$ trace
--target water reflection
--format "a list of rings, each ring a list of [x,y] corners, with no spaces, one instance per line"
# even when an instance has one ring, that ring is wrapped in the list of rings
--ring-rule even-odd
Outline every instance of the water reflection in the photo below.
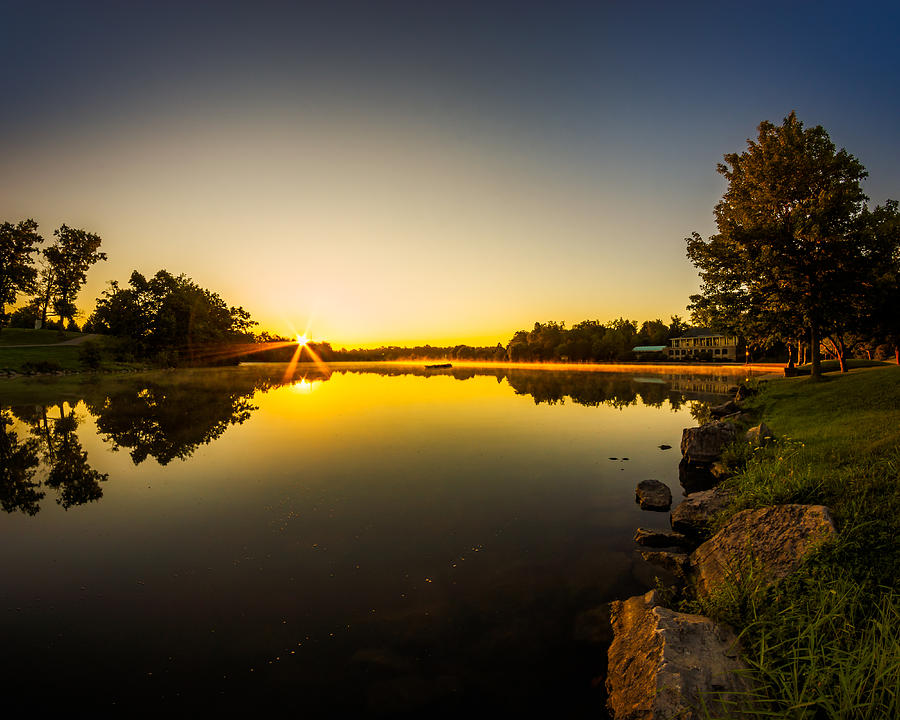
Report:
[[[1,412],[0,417],[0,506],[8,513],[20,511],[28,515],[35,515],[39,510],[39,505],[45,494],[41,489],[41,483],[35,477],[40,459],[38,455],[38,441],[32,438],[20,440],[18,433],[11,428],[14,421],[9,412]]]
[[[0,586],[1,627],[10,660],[0,665],[8,684],[45,705],[108,709],[137,706],[162,713],[260,711],[260,702],[317,717],[528,713],[601,718],[609,600],[651,588],[654,570],[641,560],[631,539],[635,526],[662,527],[668,518],[642,513],[634,502],[635,482],[650,477],[677,482],[677,445],[691,405],[710,388],[676,389],[668,376],[487,367],[429,371],[415,366],[335,366],[329,378],[304,366],[284,385],[285,365],[108,377],[84,385],[35,383],[26,399],[0,412],[0,503],[12,516],[0,517],[0,563],[16,581]],[[45,677],[57,678],[53,698],[42,692]]]
[[[0,482],[3,509],[8,512],[20,511],[28,515],[34,515],[40,510],[40,503],[46,495],[42,488],[55,490],[57,503],[65,509],[101,499],[103,492],[100,484],[109,477],[92,468],[76,432],[79,422],[73,406],[60,403],[54,406],[25,406],[2,412],[3,433],[2,446],[2,478]],[[17,432],[11,428],[16,421],[27,427],[31,437],[20,442]]]
[[[327,374],[313,366],[298,366],[293,376],[285,378],[282,364],[252,364],[225,370],[172,372],[83,384],[77,390],[87,412],[95,419],[98,435],[116,450],[127,450],[135,466],[151,458],[164,467],[175,459],[186,460],[200,447],[219,439],[229,427],[245,423],[258,408],[252,397],[288,383],[299,395],[310,393],[317,383],[327,382],[334,373],[373,373],[385,376],[449,377],[461,381],[487,376],[508,384],[515,394],[531,396],[535,404],[564,404],[567,400],[580,405],[622,408],[639,405],[677,410],[690,402],[692,414],[703,413],[702,404],[691,401],[716,399],[733,385],[733,378],[727,375],[696,378],[688,374],[643,376],[615,373],[535,370],[497,367],[466,367],[436,370],[412,365],[363,365],[335,366]],[[15,406],[2,412],[3,431],[0,440],[0,502],[5,511],[36,515],[49,487],[56,493],[56,502],[66,509],[102,498],[102,483],[109,478],[91,467],[76,431],[80,422],[75,410],[76,400],[48,405]]]

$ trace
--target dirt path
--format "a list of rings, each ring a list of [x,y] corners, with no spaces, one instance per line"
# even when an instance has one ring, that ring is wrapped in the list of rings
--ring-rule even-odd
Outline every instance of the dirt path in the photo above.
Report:
[[[89,334],[76,338],[56,343],[35,344],[15,345],[0,345],[0,350],[11,348],[49,347],[72,346],[80,345],[90,340],[101,337],[97,334]]]

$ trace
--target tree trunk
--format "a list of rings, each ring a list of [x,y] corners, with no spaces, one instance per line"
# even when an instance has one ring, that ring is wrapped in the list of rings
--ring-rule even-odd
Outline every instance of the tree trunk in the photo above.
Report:
[[[794,362],[793,344],[789,342],[787,345],[788,359],[787,368],[793,370],[795,366]]]
[[[810,329],[810,343],[811,365],[810,378],[816,380],[821,379],[821,368],[820,341],[818,328],[815,324],[811,324]]]
[[[840,334],[837,338],[830,336],[826,338],[827,342],[831,345],[831,349],[829,352],[835,356],[839,363],[840,370],[842,373],[847,372],[846,361],[845,363],[846,347]]]

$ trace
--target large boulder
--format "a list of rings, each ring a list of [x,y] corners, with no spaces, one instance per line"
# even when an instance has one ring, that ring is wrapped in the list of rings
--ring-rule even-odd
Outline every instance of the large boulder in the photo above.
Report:
[[[657,480],[651,479],[640,481],[636,488],[636,500],[642,509],[658,511],[668,511],[671,506],[672,498],[671,492],[667,485]]]
[[[690,463],[712,463],[719,459],[725,446],[733,441],[737,434],[736,426],[730,421],[709,422],[698,427],[684,428],[681,443],[681,450],[685,460]]]
[[[717,714],[734,718],[735,699],[728,694],[749,689],[745,676],[746,667],[738,657],[737,639],[732,631],[703,616],[680,613],[661,607],[655,590],[645,595],[611,603],[611,617],[614,637],[608,651],[608,706],[614,720],[687,720],[702,717],[696,710],[704,693],[716,693],[703,698],[703,702]]]
[[[701,537],[708,536],[710,527],[716,515],[727,507],[731,500],[730,493],[717,487],[712,489],[690,494],[671,511],[671,526],[675,531],[691,537]]]
[[[744,573],[753,572],[757,582],[770,583],[793,572],[815,547],[836,535],[836,530],[829,511],[825,506],[790,504],[742,511],[733,516],[723,528],[694,551],[691,558],[698,593],[707,595],[728,579],[737,579]]]

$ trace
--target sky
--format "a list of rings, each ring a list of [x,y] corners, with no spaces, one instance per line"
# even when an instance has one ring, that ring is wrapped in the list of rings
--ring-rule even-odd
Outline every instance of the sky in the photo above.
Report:
[[[900,195],[900,2],[789,2],[387,2],[59,2],[0,0],[0,222],[34,218],[47,239],[61,223],[99,233],[109,260],[92,268],[78,304],[87,312],[110,279],[125,283],[132,271],[182,273],[250,312],[263,328],[280,334],[305,331],[340,348],[394,344],[504,344],[535,322],[683,317],[700,281],[685,255],[685,236],[714,233],[713,209],[726,187],[715,169],[725,153],[742,151],[762,120],[778,123],[794,109],[806,126],[821,125],[870,171],[864,187],[874,205]]]

